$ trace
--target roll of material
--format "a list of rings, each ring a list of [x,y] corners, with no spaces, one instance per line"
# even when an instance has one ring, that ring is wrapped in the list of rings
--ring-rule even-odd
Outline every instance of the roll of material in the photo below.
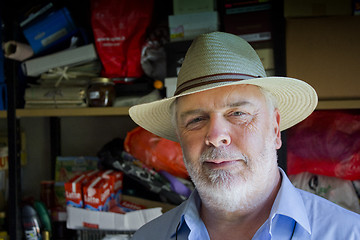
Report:
[[[5,43],[3,47],[4,49],[4,56],[10,59],[16,60],[19,61],[23,61],[33,56],[35,54],[30,46],[30,45],[14,41],[9,41]]]

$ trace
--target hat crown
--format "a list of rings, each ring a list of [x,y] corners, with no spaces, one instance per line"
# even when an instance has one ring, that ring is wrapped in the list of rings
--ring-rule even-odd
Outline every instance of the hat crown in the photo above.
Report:
[[[178,82],[176,91],[174,96],[156,101],[131,107],[129,113],[134,122],[151,132],[159,136],[175,141],[179,140],[172,120],[174,112],[171,109],[172,104],[177,98],[207,90],[225,86],[234,86],[244,84],[249,84],[258,86],[270,92],[277,100],[277,107],[281,115],[280,130],[284,130],[292,126],[306,118],[315,108],[317,104],[317,96],[316,92],[310,85],[303,81],[287,77],[267,77],[263,66],[260,59],[253,48],[244,40],[239,37],[227,33],[213,32],[213,33],[201,35],[194,40],[186,55],[182,66],[178,76]]]
[[[177,87],[191,80],[210,76],[232,74],[237,74],[248,75],[254,77],[266,77],[265,70],[260,59],[255,51],[248,42],[237,36],[222,32],[211,32],[213,33],[203,34],[195,39],[188,50],[181,68],[178,75]]]

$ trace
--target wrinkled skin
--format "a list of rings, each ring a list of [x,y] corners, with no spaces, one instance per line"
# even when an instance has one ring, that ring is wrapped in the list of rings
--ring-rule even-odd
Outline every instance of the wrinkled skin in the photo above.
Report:
[[[178,98],[176,112],[177,132],[183,151],[186,166],[202,200],[201,214],[206,225],[206,214],[215,214],[231,221],[243,219],[252,215],[256,218],[266,219],[280,185],[280,176],[277,166],[276,149],[280,149],[281,143],[279,126],[280,122],[279,110],[268,107],[265,97],[259,87],[251,85],[239,85],[222,87]]]

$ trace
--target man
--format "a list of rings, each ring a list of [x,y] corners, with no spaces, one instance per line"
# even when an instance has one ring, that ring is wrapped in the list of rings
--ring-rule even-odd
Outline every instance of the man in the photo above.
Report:
[[[186,55],[178,77],[177,89],[174,97],[132,107],[129,114],[135,122],[146,129],[162,137],[180,142],[183,152],[185,164],[196,188],[187,201],[144,226],[134,234],[134,239],[267,239],[360,239],[360,216],[313,194],[295,188],[282,170],[278,168],[276,150],[281,147],[280,132],[298,123],[310,115],[317,105],[317,96],[315,90],[304,81],[283,77],[266,77],[265,71],[257,54],[247,42],[236,36],[227,33],[216,32],[201,35],[194,40]]]

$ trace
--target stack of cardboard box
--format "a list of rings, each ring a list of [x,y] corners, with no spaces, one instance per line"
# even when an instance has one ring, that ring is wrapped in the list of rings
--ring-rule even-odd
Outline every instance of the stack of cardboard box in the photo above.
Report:
[[[360,60],[360,16],[355,16],[352,6],[352,0],[336,1],[316,1],[284,0],[284,15],[286,18],[286,53],[287,75],[293,77],[305,80],[315,88],[318,94],[320,100],[336,100],[359,99],[360,95],[360,83],[358,79],[360,72],[359,64]]]

